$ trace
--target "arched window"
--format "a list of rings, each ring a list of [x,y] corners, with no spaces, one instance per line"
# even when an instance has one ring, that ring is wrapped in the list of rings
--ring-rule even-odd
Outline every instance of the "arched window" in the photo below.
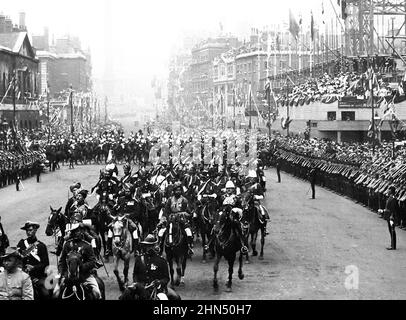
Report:
[[[23,127],[23,122],[24,121],[20,120],[20,129],[24,128]]]
[[[24,128],[28,128],[28,124],[26,119],[24,122]]]
[[[32,123],[30,119],[29,121],[29,128],[31,131],[32,127]]]
[[[38,120],[36,120],[35,123],[35,127],[38,128]]]

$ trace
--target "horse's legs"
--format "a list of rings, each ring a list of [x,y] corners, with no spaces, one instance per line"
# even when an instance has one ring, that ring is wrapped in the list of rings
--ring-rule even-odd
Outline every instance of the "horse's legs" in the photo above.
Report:
[[[252,255],[255,256],[259,255],[258,254],[258,252],[256,250],[256,245],[257,235],[258,233],[256,232],[251,234],[251,246],[253,251]]]
[[[125,258],[124,261],[124,270],[123,268],[124,280],[125,284],[129,283],[128,282],[128,274],[130,261],[131,253],[128,253]]]
[[[215,262],[213,268],[214,273],[213,284],[214,289],[216,290],[218,289],[218,285],[217,274],[219,267],[219,263],[221,258],[221,254],[219,253],[217,253]]]
[[[183,256],[182,259],[182,267],[181,280],[181,284],[184,284],[184,280],[185,272],[187,261],[186,256]]]
[[[243,255],[240,251],[239,260],[239,264],[238,275],[239,279],[242,279],[240,280],[244,279],[244,275],[242,270],[243,260]]]
[[[171,251],[166,251],[165,249],[166,255],[166,257],[169,265],[171,281],[171,285],[175,284],[174,283],[174,275],[173,262],[173,258],[172,253],[169,252]]]
[[[175,255],[176,266],[177,264],[176,270],[177,276],[175,281],[175,285],[178,286],[179,286],[180,282],[181,275],[182,273],[181,262],[180,257],[176,256]]]
[[[208,248],[206,248],[206,236],[205,232],[201,231],[202,246],[203,250],[202,250],[203,252],[202,263],[206,263],[206,255]]]
[[[226,291],[229,292],[231,292],[232,282],[233,269],[236,256],[235,252],[234,254],[233,254],[229,257],[227,257],[228,265],[229,265],[228,272],[229,273],[227,285],[226,284],[227,288]]]
[[[260,239],[261,244],[261,248],[260,253],[259,260],[263,260],[264,249],[265,237],[265,232],[266,232],[264,228],[261,228],[261,241]]]
[[[106,243],[105,234],[105,230],[100,230],[100,236],[102,241],[103,251],[103,256],[106,257]]]
[[[113,257],[113,261],[114,267],[113,272],[115,275],[117,279],[120,290],[121,291],[125,290],[124,289],[124,285],[120,277],[118,269],[119,259],[115,254]]]

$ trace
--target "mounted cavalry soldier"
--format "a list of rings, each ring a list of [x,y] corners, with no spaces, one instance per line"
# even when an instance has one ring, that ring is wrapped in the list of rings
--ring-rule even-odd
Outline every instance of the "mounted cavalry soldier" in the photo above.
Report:
[[[70,228],[70,238],[65,242],[59,262],[58,267],[60,275],[59,283],[54,287],[54,296],[58,297],[60,290],[68,276],[67,256],[72,251],[80,253],[82,257],[82,262],[80,270],[80,276],[84,286],[89,286],[91,289],[95,299],[101,299],[101,293],[96,279],[92,273],[97,266],[96,263],[96,258],[94,252],[90,243],[84,240],[83,226],[76,224]]]
[[[250,170],[248,173],[245,185],[245,190],[249,192],[253,195],[250,205],[256,206],[261,214],[260,217],[259,217],[264,229],[267,235],[268,233],[266,230],[267,222],[269,219],[269,215],[267,210],[260,202],[261,198],[262,200],[264,196],[264,191],[261,185],[258,181],[257,172],[256,174],[255,170]]]
[[[141,243],[142,254],[135,257],[133,273],[133,283],[141,283],[144,287],[153,283],[160,291],[165,293],[169,300],[180,300],[180,297],[174,290],[167,286],[170,279],[169,274],[167,261],[156,253],[155,247],[158,242],[154,235],[150,234]]]
[[[26,231],[27,239],[22,239],[18,242],[17,247],[23,259],[23,263],[22,267],[23,271],[29,274],[34,288],[34,294],[36,299],[48,296],[48,292],[45,288],[44,284],[46,276],[46,269],[49,265],[49,258],[47,248],[45,244],[37,239],[36,233],[40,225],[34,222],[29,221],[20,229]]]
[[[194,254],[192,249],[193,245],[193,237],[192,232],[190,226],[190,209],[188,200],[182,195],[183,191],[183,185],[179,182],[175,182],[173,189],[173,194],[168,200],[165,205],[163,212],[163,216],[159,224],[161,227],[158,233],[160,244],[161,251],[163,249],[164,241],[164,235],[166,231],[166,223],[170,215],[173,214],[180,216],[183,228],[187,236],[188,248],[189,249],[188,253],[190,256]]]
[[[241,199],[239,195],[237,195],[236,188],[233,182],[229,180],[226,184],[225,188],[226,192],[221,198],[222,209],[219,212],[217,216],[217,220],[212,231],[217,234],[220,230],[220,226],[222,221],[226,215],[226,211],[230,210],[238,214],[240,222],[243,216],[242,203]],[[245,253],[249,251],[246,245],[246,239],[243,234],[241,224],[238,224],[236,228],[237,235],[240,239],[242,248],[241,247],[241,252]]]
[[[72,206],[76,200],[76,196],[78,191],[80,191],[81,187],[81,183],[79,182],[77,182],[69,187],[69,189],[73,195],[73,196],[69,198],[67,203],[65,207],[65,215],[69,220],[70,218],[70,210]]]

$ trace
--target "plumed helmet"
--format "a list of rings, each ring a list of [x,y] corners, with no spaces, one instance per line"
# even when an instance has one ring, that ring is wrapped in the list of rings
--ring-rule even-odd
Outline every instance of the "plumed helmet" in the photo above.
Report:
[[[233,181],[229,180],[229,182],[228,180],[225,186],[226,189],[231,188],[235,188],[235,183],[234,185]]]
[[[123,166],[123,170],[127,170],[130,171],[131,169],[131,165],[129,163],[125,163]]]

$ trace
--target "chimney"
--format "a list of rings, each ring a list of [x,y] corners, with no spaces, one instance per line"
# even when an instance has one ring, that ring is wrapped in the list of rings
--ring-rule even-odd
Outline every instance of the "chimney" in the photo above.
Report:
[[[19,28],[22,30],[26,30],[25,17],[25,12],[19,12]]]
[[[49,29],[48,27],[44,27],[44,37],[43,35],[44,40],[45,44],[44,42],[44,48],[45,46],[44,50],[49,50]]]
[[[12,33],[13,29],[12,19],[11,21],[10,17],[6,17],[5,20],[5,31],[3,32],[8,33]]]
[[[0,14],[0,33],[5,33],[5,19],[6,17],[4,15]]]

